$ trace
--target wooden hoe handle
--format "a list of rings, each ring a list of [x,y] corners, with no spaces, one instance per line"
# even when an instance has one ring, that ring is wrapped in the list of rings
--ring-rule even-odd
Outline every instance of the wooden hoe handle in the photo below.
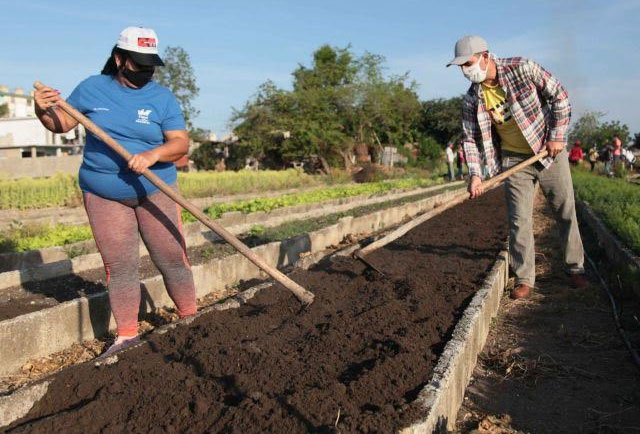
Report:
[[[353,253],[353,256],[364,261],[364,256],[404,235],[412,229],[433,217],[452,207],[469,199],[469,195],[466,191],[455,195],[448,201],[402,225],[382,238]],[[549,153],[545,150],[490,179],[483,183],[484,190],[488,190],[494,188],[512,174],[546,157]]]
[[[179,205],[187,210],[202,223],[230,244],[239,252],[254,264],[289,290],[304,304],[311,304],[314,299],[314,295],[282,273],[276,268],[268,264],[237,238],[223,227],[212,220],[197,207],[189,202],[178,192],[172,188],[147,168],[142,174],[147,179]],[[132,154],[84,115],[68,104],[65,100],[61,100],[57,106],[63,110],[127,161],[132,158]],[[34,84],[34,88],[39,89],[46,87],[37,80]]]

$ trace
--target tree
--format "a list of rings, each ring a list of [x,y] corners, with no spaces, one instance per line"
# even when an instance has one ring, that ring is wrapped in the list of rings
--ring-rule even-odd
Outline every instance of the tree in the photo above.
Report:
[[[196,83],[195,73],[191,63],[189,54],[182,48],[178,46],[166,46],[162,57],[165,67],[157,67],[154,76],[154,80],[171,90],[181,105],[187,126],[190,131],[193,127],[193,119],[198,116],[199,112],[193,105],[193,101],[199,93],[199,88]]]
[[[245,105],[242,110],[234,109],[231,120],[235,126],[234,133],[238,136],[243,147],[248,149],[248,154],[260,159],[264,158],[268,154],[275,154],[277,159],[281,153],[281,145],[284,140],[284,131],[290,131],[294,124],[294,112],[296,108],[290,92],[279,89],[272,81],[267,81],[259,87],[258,91]]]
[[[619,137],[624,145],[630,140],[630,135],[628,126],[617,121],[602,122],[601,119],[606,113],[591,111],[587,111],[574,123],[569,132],[569,141],[572,143],[579,139],[583,148],[589,148],[593,146],[601,147],[610,142],[615,137]]]
[[[256,157],[276,156],[283,165],[292,160],[318,157],[327,171],[329,164],[337,164],[341,160],[348,168],[356,143],[379,148],[385,145],[401,145],[416,138],[416,128],[420,113],[420,104],[413,83],[409,83],[406,75],[385,77],[383,71],[384,58],[370,53],[357,57],[350,51],[350,47],[340,48],[323,45],[313,53],[311,66],[299,65],[293,73],[293,89],[289,91],[277,88],[272,82],[267,82],[260,87],[256,95],[240,110],[235,110],[232,119],[235,133],[245,145],[252,148]]]
[[[615,121],[605,122],[601,124],[598,131],[600,143],[605,143],[611,141],[615,136],[621,139],[622,145],[626,145],[631,140],[629,129],[626,124],[622,124],[617,120]]]
[[[569,142],[573,143],[578,140],[581,142],[582,146],[586,149],[596,146],[598,147],[605,144],[600,141],[599,128],[601,123],[601,119],[604,115],[604,112],[586,111],[579,119],[574,122],[569,132]]]
[[[371,144],[381,153],[383,144],[400,147],[407,143],[412,143],[416,141],[419,135],[417,129],[420,113],[420,104],[416,91],[417,86],[415,82],[409,82],[407,74],[384,77],[384,57],[366,52],[358,61],[358,74],[355,87],[355,99],[357,103],[354,108],[351,125],[351,135],[356,138],[356,142]]]
[[[633,147],[640,148],[640,132],[636,133],[635,133],[633,141]]]
[[[443,146],[453,139],[462,135],[462,122],[461,118],[462,108],[462,96],[446,99],[435,99],[422,102],[422,113],[420,123],[420,131],[426,136],[432,137]]]
[[[417,162],[419,166],[428,169],[434,169],[440,162],[444,153],[442,145],[437,142],[432,136],[428,136],[421,139],[418,143],[418,151]]]
[[[7,116],[9,113],[9,109],[8,104],[5,103],[0,105],[0,118]]]
[[[191,128],[189,131],[189,138],[195,142],[204,143],[204,142],[209,140],[210,130],[205,129],[197,127],[195,128]]]

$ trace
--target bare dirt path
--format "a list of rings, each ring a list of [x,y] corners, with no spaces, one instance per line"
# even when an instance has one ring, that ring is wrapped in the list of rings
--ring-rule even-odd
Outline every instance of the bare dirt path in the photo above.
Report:
[[[458,429],[463,433],[513,433],[520,432],[545,433],[640,433],[640,375],[616,331],[608,302],[594,275],[589,275],[591,286],[585,290],[574,290],[568,287],[562,268],[562,251],[556,226],[542,194],[538,196],[534,218],[536,237],[538,288],[534,297],[526,301],[513,301],[506,297],[502,301],[501,309],[476,367],[462,407],[458,415]],[[639,304],[627,301],[623,308],[640,313]],[[637,325],[633,337],[636,347],[640,342]],[[598,249],[587,238],[585,246]]]

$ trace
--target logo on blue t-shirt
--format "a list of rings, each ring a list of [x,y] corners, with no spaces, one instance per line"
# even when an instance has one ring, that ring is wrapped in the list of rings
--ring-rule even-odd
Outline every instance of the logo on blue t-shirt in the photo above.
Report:
[[[136,121],[137,123],[146,124],[150,124],[149,120],[149,116],[152,110],[148,109],[149,110],[142,109],[137,110],[138,115],[138,119]]]

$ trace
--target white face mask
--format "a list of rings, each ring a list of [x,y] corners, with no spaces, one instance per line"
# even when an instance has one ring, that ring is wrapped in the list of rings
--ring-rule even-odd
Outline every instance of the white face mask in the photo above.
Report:
[[[480,83],[485,81],[487,75],[488,69],[488,61],[485,69],[483,71],[480,66],[482,58],[481,56],[477,62],[470,66],[462,66],[462,71],[464,76],[473,83]]]

